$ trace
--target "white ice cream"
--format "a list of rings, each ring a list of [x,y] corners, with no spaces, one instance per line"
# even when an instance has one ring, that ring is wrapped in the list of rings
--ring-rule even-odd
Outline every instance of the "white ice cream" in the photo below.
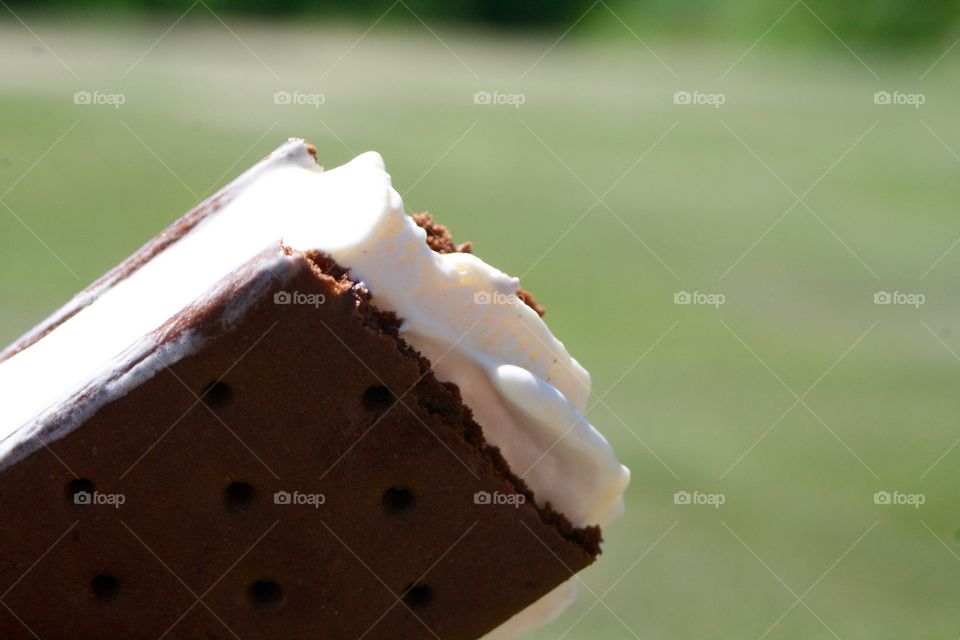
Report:
[[[290,141],[223,192],[223,205],[182,237],[122,281],[85,294],[96,299],[33,345],[0,364],[0,387],[9,392],[0,411],[0,466],[10,462],[12,449],[34,431],[38,417],[95,379],[105,378],[129,348],[273,242],[301,251],[321,250],[352,271],[352,278],[365,283],[377,308],[393,311],[402,319],[401,336],[430,359],[438,379],[455,382],[490,442],[499,447],[512,469],[529,484],[541,504],[549,502],[576,525],[605,524],[621,513],[629,472],[617,460],[605,439],[582,415],[590,392],[590,376],[567,352],[535,312],[516,296],[518,281],[469,254],[437,254],[426,245],[424,232],[407,214],[378,153],[366,153],[337,169],[322,171],[301,141]],[[489,637],[509,638],[556,616],[573,598],[571,581],[513,619]],[[189,344],[178,353],[167,353],[165,365],[189,352]]]

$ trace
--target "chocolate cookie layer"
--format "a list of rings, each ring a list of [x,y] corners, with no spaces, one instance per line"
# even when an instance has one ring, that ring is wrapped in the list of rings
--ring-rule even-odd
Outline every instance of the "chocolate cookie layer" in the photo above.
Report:
[[[599,550],[599,529],[574,529],[561,514],[536,506],[532,495],[485,439],[455,385],[438,382],[426,361],[397,335],[398,318],[377,310],[365,291],[326,256],[297,254],[278,248],[266,251],[219,286],[215,298],[184,310],[150,337],[156,345],[128,367],[159,359],[155,374],[85,416],[82,407],[97,398],[92,388],[35,434],[42,446],[0,473],[0,638],[318,638],[479,638],[593,561]],[[165,347],[188,340],[199,344],[187,355],[165,364]],[[59,421],[81,417],[79,426],[53,440]]]

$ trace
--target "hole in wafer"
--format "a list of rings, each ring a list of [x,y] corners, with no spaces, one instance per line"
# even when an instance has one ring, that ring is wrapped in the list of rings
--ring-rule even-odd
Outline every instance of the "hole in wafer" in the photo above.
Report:
[[[278,606],[282,601],[283,597],[283,593],[282,589],[278,583],[269,579],[261,579],[253,582],[248,591],[249,598],[253,604],[259,607],[268,608]]]
[[[98,574],[91,582],[91,590],[95,598],[102,601],[110,601],[116,598],[120,590],[120,582],[116,577],[110,574]]]
[[[367,388],[364,392],[362,398],[362,404],[369,409],[384,409],[393,401],[393,393],[385,385],[374,385]]]
[[[256,492],[253,486],[246,482],[239,481],[231,483],[226,487],[225,494],[225,501],[228,508],[239,511],[248,509],[255,499]]]
[[[433,600],[433,594],[432,590],[429,586],[422,584],[412,584],[406,590],[403,597],[405,603],[413,609],[422,608],[428,605]]]
[[[201,394],[201,398],[205,404],[212,408],[220,408],[226,406],[232,400],[233,394],[232,388],[227,384],[219,380],[209,383]]]
[[[95,489],[94,485],[90,480],[83,478],[75,478],[67,484],[66,491],[66,496],[68,503],[81,506],[88,506],[92,504],[92,499]]]
[[[409,510],[413,505],[415,501],[414,494],[407,488],[399,485],[390,487],[383,493],[382,500],[383,507],[387,512],[394,513],[398,513]]]

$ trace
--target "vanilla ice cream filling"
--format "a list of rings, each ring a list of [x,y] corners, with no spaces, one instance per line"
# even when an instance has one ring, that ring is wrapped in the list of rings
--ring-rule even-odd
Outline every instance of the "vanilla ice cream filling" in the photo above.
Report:
[[[395,312],[403,321],[399,334],[432,362],[437,379],[456,383],[489,442],[498,447],[514,472],[530,486],[541,506],[548,502],[577,526],[607,523],[621,513],[629,472],[619,463],[607,441],[583,416],[590,391],[590,375],[571,357],[534,310],[517,297],[518,281],[468,253],[439,254],[426,245],[426,232],[408,216],[378,153],[369,152],[338,168],[323,172],[301,141],[290,141],[219,194],[221,205],[180,238],[122,280],[93,294],[96,299],[29,347],[0,364],[0,388],[7,390],[0,420],[0,464],[29,435],[39,417],[115,368],[126,350],[274,242],[300,252],[320,250],[351,271],[351,279],[365,283],[377,308]],[[516,632],[549,619],[571,599],[569,583],[531,609],[535,619],[510,621]],[[197,346],[190,345],[166,355],[168,365]]]

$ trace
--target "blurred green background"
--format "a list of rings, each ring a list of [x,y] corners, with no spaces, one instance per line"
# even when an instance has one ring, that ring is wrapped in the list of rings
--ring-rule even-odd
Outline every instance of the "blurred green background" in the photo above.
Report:
[[[603,560],[582,574],[581,599],[536,638],[956,638],[960,633],[960,427],[960,340],[956,286],[960,233],[960,87],[958,2],[599,2],[430,4],[423,2],[335,3],[320,11],[294,1],[269,12],[266,5],[156,1],[148,7],[35,3],[0,6],[0,341],[8,343],[200,200],[292,135],[313,141],[325,166],[335,166],[365,149],[379,150],[410,211],[429,210],[488,261],[518,276],[547,308],[550,326],[595,377],[590,416],[634,473],[625,517],[607,529]],[[874,503],[877,491],[923,496],[921,506]],[[722,496],[722,506],[675,503],[677,491]],[[675,304],[680,292],[723,295],[723,305]],[[874,304],[878,291],[922,296],[923,304]]]

